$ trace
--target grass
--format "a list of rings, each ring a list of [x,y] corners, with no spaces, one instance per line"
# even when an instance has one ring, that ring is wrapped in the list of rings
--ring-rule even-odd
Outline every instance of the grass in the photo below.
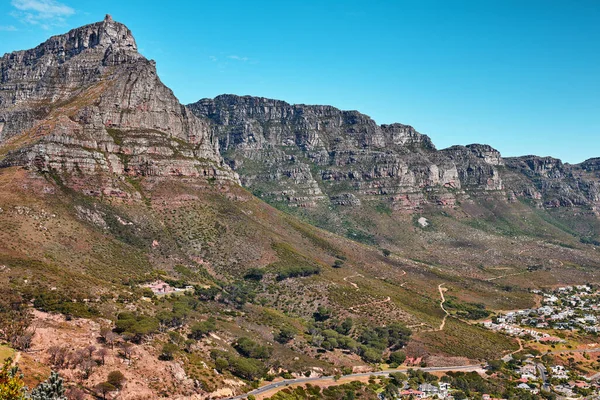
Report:
[[[2,362],[9,358],[14,356],[15,352],[12,348],[9,347],[4,345],[0,345],[0,362]]]

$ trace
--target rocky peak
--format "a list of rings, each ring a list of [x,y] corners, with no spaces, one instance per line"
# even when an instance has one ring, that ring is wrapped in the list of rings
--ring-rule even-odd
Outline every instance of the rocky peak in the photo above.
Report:
[[[130,30],[107,15],[103,21],[84,26],[53,37],[33,49],[6,54],[0,60],[2,79],[0,83],[0,167],[17,165],[41,171],[57,170],[71,177],[80,176],[85,183],[84,175],[104,175],[105,182],[114,181],[120,175],[157,177],[168,176],[207,177],[237,181],[235,174],[223,163],[207,122],[196,117],[176,99],[172,91],[161,82],[157,75],[155,64],[138,53],[135,40]],[[9,149],[17,149],[7,152],[2,150],[3,145]]]

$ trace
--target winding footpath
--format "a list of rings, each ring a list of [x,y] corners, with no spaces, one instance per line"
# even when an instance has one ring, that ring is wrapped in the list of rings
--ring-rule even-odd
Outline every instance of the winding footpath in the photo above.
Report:
[[[382,300],[380,300],[364,304],[353,306],[349,308],[349,309],[353,311],[358,308],[363,307],[375,305],[379,304],[383,304],[391,301],[391,297],[389,295],[386,299]]]
[[[343,280],[348,283],[352,286],[357,290],[359,290],[359,288],[357,284],[352,282],[348,281],[348,279],[356,277],[364,277],[361,273],[345,277]]]
[[[287,387],[291,385],[297,385],[317,381],[336,382],[335,376],[325,376],[323,377],[312,377],[306,378],[288,379],[277,382],[271,383],[248,393],[225,399],[223,400],[233,400],[244,399],[251,395],[256,396],[270,391],[274,391],[274,394],[280,388]],[[470,372],[475,371],[480,372],[483,368],[479,365],[458,365],[460,366],[438,367],[412,368],[415,369],[430,372],[442,372],[461,371]],[[393,373],[400,372],[406,372],[408,369],[392,369],[381,371],[343,375],[336,380],[345,379],[361,378],[373,376],[388,376]]]
[[[439,285],[438,286],[439,293],[441,297],[440,307],[445,314],[444,318],[443,318],[439,328],[437,331],[441,331],[444,329],[448,316],[450,315],[448,311],[445,309],[444,304],[446,300],[445,301],[444,291],[448,289],[446,288],[441,287],[446,284],[444,283],[443,283]]]

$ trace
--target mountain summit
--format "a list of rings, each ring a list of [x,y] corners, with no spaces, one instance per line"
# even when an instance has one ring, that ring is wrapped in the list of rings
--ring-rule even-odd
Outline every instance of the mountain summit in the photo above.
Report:
[[[237,181],[235,174],[223,163],[207,122],[195,117],[158,78],[154,61],[148,60],[138,53],[135,39],[128,28],[107,15],[103,21],[81,27],[51,38],[34,49],[6,54],[0,59],[1,78],[0,89],[0,166],[18,165],[42,171],[53,171],[69,177],[73,182],[86,183],[86,175],[102,176],[104,189],[120,192],[118,181],[110,183],[118,175],[137,176],[176,176],[207,177]]]

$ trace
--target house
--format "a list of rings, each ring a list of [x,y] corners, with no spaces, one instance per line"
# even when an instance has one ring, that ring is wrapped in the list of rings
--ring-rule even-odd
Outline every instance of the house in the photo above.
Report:
[[[175,292],[175,289],[172,287],[167,283],[161,280],[157,280],[149,284],[144,285],[144,287],[150,288],[155,295],[158,295],[167,294]]]
[[[587,389],[591,386],[586,382],[582,381],[576,381],[570,386],[574,387],[572,386],[582,389]],[[571,382],[570,383],[571,385]]]
[[[546,336],[539,339],[539,342],[542,343],[557,343],[562,342],[562,339],[561,339],[557,337],[550,336]]]
[[[410,389],[408,390],[404,390],[400,391],[400,396],[404,396],[408,397],[412,396],[418,398],[425,398],[427,397],[424,392],[416,390]]]
[[[416,358],[411,357],[407,357],[405,361],[405,363],[407,366],[416,365],[420,365],[422,361],[422,357],[414,357]]]
[[[437,395],[441,392],[439,387],[428,383],[424,383],[424,384],[419,385],[418,390],[424,393],[429,396],[432,396]]]

